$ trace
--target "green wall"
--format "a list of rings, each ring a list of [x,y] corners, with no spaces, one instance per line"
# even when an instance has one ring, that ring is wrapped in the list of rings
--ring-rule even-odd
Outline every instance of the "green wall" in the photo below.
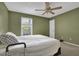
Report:
[[[8,26],[9,30],[10,31],[16,34],[17,35],[21,35],[21,19],[22,15],[24,17],[31,17],[33,20],[33,34],[38,34],[49,35],[49,20],[46,18],[36,16],[32,15],[25,14],[16,12],[9,11],[9,15],[8,13],[9,17],[9,28]]]
[[[8,31],[8,10],[2,1],[1,3],[0,1],[0,33],[4,33]]]
[[[66,41],[77,44],[79,44],[79,8],[75,9],[66,13],[62,14],[58,16],[54,17],[56,22],[55,21],[56,29],[56,38],[60,39],[61,38]]]

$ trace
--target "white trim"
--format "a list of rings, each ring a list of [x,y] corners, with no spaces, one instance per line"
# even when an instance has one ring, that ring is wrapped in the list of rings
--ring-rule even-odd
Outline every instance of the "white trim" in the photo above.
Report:
[[[53,38],[55,38],[55,19],[51,19],[49,22],[49,36]],[[51,25],[52,25],[52,26],[51,27]]]
[[[31,35],[33,35],[33,19],[31,17],[32,22],[31,29]]]
[[[62,42],[70,45],[72,45],[78,47],[79,47],[79,45],[77,44],[71,43],[66,41]]]

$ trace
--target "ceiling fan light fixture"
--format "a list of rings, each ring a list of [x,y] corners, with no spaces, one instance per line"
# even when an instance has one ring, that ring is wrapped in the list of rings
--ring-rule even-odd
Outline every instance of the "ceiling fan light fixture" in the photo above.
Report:
[[[55,13],[51,11],[53,10],[57,10],[62,8],[62,6],[57,7],[53,8],[50,6],[50,2],[45,2],[45,9],[34,9],[37,11],[46,11],[41,15],[47,14],[45,13],[49,14],[47,13],[55,14]]]

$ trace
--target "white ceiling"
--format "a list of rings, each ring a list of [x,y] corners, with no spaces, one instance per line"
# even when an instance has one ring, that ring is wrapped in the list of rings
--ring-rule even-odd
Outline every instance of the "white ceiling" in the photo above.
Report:
[[[24,13],[29,14],[40,16],[44,17],[49,18],[53,17],[66,12],[79,7],[79,2],[51,2],[51,7],[55,7],[62,6],[62,9],[52,11],[56,14],[53,15],[49,13],[49,14],[42,15],[42,13],[45,11],[35,11],[35,9],[44,9],[45,7],[45,6],[44,2],[5,2],[6,7],[7,5],[8,10],[13,11]]]

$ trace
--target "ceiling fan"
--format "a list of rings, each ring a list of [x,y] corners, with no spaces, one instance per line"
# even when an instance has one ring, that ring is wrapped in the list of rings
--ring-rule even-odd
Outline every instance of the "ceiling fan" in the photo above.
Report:
[[[53,8],[50,6],[50,2],[45,2],[45,9],[35,9],[35,11],[45,11],[42,15],[46,14],[47,13],[55,14],[55,13],[51,11],[53,10],[57,10],[62,8],[62,6],[57,7]]]

